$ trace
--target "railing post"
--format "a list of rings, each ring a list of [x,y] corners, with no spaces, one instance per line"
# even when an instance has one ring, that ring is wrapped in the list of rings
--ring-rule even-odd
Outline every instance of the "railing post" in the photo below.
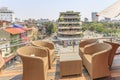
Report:
[[[110,42],[112,42],[112,38],[110,38]]]

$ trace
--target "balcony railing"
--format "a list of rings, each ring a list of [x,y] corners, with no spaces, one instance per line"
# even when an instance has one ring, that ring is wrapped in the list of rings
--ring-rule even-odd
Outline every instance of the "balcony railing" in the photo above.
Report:
[[[74,22],[70,21],[72,22],[60,22],[57,24],[80,24],[80,22]]]
[[[79,32],[73,31],[61,31],[63,32],[58,32],[58,34],[69,35],[71,35],[82,34],[82,32],[78,31]]]
[[[76,27],[70,27],[72,26],[68,27],[69,26],[65,27],[58,27],[58,29],[81,29],[81,27],[80,26]]]
[[[59,17],[62,18],[73,19],[77,19],[75,18],[79,19],[77,18],[81,19],[80,18],[79,16],[65,16],[63,17]]]

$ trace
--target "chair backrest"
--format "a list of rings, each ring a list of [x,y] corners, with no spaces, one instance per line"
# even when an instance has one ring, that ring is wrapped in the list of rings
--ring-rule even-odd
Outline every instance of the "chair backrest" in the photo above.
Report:
[[[40,48],[40,46],[49,48],[50,49],[54,49],[54,44],[51,42],[45,41],[35,40],[37,41],[33,41],[32,44],[35,46],[39,46]]]
[[[85,39],[87,40],[80,41],[79,46],[80,47],[84,47],[89,44],[96,43],[98,43],[98,39]]]
[[[114,57],[118,48],[120,45],[119,43],[115,43],[106,41],[103,42],[106,43],[107,43],[111,45],[112,47],[112,49],[109,55],[109,56],[108,60],[109,58],[108,63],[111,68],[114,58]]]
[[[28,57],[32,55],[43,57],[46,57],[47,51],[46,49],[40,48],[33,46],[26,46],[19,48],[17,51],[18,54],[24,56],[28,56]]]
[[[84,51],[85,54],[91,54],[103,51],[109,50],[111,47],[112,46],[106,43],[98,43],[96,44],[95,44],[85,48]]]

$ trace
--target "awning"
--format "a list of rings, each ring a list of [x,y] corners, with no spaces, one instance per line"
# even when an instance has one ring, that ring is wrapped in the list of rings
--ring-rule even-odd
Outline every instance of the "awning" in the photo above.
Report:
[[[120,0],[119,0],[113,4],[102,11],[97,14],[99,16],[101,16],[107,18],[114,18],[120,15]]]
[[[13,27],[16,28],[23,28],[23,26],[19,24],[14,24]]]

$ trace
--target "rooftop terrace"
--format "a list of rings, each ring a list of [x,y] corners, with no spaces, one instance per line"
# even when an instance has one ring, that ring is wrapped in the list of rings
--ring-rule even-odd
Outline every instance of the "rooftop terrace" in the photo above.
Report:
[[[60,54],[63,54],[67,52],[67,53],[71,53],[75,52],[73,53],[78,53],[78,46],[77,44],[74,48],[74,52],[73,49],[73,47],[71,46],[65,47],[58,45],[57,46],[58,54],[56,54],[56,56],[55,60],[52,65],[52,68],[48,70],[48,75],[47,73],[48,79],[46,80],[90,80],[90,77],[87,71],[83,66],[82,69],[82,75],[64,76],[66,77],[60,78],[60,70],[59,68],[60,64],[59,66],[60,58]],[[22,76],[22,70],[23,70],[22,66],[23,68],[22,63],[19,59],[13,63],[11,63],[13,64],[7,67],[8,68],[3,69],[1,74],[0,75],[0,80],[21,80]],[[110,77],[108,77],[97,79],[95,80],[119,80],[120,78],[120,63],[119,65],[120,61],[120,55],[116,55],[114,59],[114,60],[110,73],[111,73]]]

